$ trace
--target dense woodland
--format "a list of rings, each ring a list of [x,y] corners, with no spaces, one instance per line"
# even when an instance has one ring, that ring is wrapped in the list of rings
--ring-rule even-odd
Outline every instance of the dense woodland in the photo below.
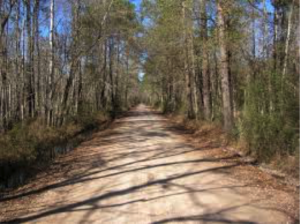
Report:
[[[268,160],[277,155],[284,156],[297,156],[299,133],[299,32],[299,1],[293,0],[143,0],[138,8],[130,0],[0,0],[0,167],[10,170],[18,164],[28,164],[39,159],[45,154],[53,158],[52,146],[97,123],[99,116],[113,117],[120,111],[125,110],[140,102],[158,107],[167,113],[181,114],[191,119],[220,125],[228,134],[245,143],[250,153],[261,160]]]
[[[146,73],[144,87],[150,97],[149,101],[162,107],[165,112],[186,114],[187,118],[222,124],[224,130],[244,144],[250,153],[261,160],[268,160],[275,156],[283,156],[298,154],[299,124],[299,17],[299,1],[289,0],[218,0],[214,1],[204,0],[149,0],[144,2],[144,7],[142,13],[146,26],[143,41],[146,51],[144,67]]]
[[[1,2],[1,46],[1,104],[0,127],[2,131],[8,129],[17,122],[26,120],[30,118],[39,118],[44,121],[44,125],[57,126],[62,125],[68,116],[78,114],[81,109],[90,110],[115,110],[122,104],[126,105],[136,85],[137,78],[132,75],[134,69],[136,58],[133,53],[135,49],[134,42],[134,35],[138,26],[135,14],[134,7],[127,1],[63,1],[53,0],[49,1],[41,0],[7,0]],[[57,13],[64,13],[63,20],[59,21],[55,19]]]
[[[74,137],[79,133],[115,116],[118,111],[126,110],[137,101],[139,88],[138,72],[139,66],[139,59],[137,39],[136,34],[140,28],[135,11],[134,5],[124,0],[72,0],[68,1],[60,0],[0,0],[0,78],[0,130],[2,134],[0,138],[0,156],[1,180],[12,173],[14,167],[27,166],[37,160],[43,162],[54,158],[53,147]]]

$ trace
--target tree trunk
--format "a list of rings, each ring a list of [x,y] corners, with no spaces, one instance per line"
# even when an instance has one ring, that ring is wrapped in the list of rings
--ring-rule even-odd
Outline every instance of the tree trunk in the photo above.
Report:
[[[47,123],[48,125],[52,125],[53,121],[53,94],[54,70],[54,19],[55,15],[54,9],[55,5],[54,4],[54,0],[51,0],[50,5],[50,26],[49,41],[50,51],[49,70],[48,84],[47,99],[47,110],[46,108],[47,114]]]
[[[201,10],[200,14],[201,20],[201,28],[202,52],[203,57],[202,60],[202,68],[203,88],[203,95],[204,117],[207,121],[211,119],[211,101],[210,84],[210,80],[209,69],[208,65],[209,65],[208,57],[207,40],[208,40],[207,33],[207,25],[206,4],[206,0],[200,0],[200,4]]]
[[[217,6],[218,16],[217,14],[218,28],[219,43],[220,53],[219,70],[221,77],[222,94],[223,104],[223,110],[224,128],[226,131],[230,131],[233,127],[233,114],[231,102],[232,102],[231,97],[231,88],[229,76],[228,57],[227,52],[226,39],[225,30],[226,32],[225,21],[224,13],[223,9],[222,0],[217,1]]]
[[[34,80],[33,67],[33,52],[34,48],[33,41],[32,29],[31,10],[31,0],[26,0],[26,18],[27,38],[27,62],[25,68],[27,81],[26,79],[26,86],[27,94],[26,98],[27,104],[27,113],[28,117],[34,117],[34,106],[35,108],[34,101],[34,95],[33,84]]]
[[[187,21],[186,5],[186,1],[184,0],[182,2],[182,21],[184,30],[183,33],[184,44],[183,48],[185,53],[184,54],[184,67],[185,81],[186,93],[188,105],[188,117],[191,118],[195,118],[196,114],[195,115],[194,100],[194,95],[193,86],[195,79],[193,79],[193,72],[194,71],[190,70],[195,68],[191,68],[191,63],[190,58],[192,51],[191,53],[190,44],[190,37],[188,29],[189,29],[189,25]]]
[[[294,4],[294,0],[293,0],[291,4],[289,5],[288,18],[287,31],[285,45],[284,55],[284,59],[282,75],[282,85],[283,85],[286,74],[287,69],[288,55],[290,42],[291,36],[291,32],[292,20]]]

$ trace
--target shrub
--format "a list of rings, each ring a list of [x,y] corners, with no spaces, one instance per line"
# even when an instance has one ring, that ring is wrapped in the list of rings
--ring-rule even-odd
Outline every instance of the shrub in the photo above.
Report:
[[[279,84],[275,85],[274,86],[271,93],[262,79],[255,80],[248,86],[247,93],[248,93],[241,119],[241,138],[246,142],[249,152],[257,157],[260,161],[269,161],[270,159],[278,154],[285,155],[295,155],[297,151],[299,134],[298,114],[293,112],[299,111],[298,104],[295,99],[291,94],[288,89],[283,89],[277,80],[275,75],[274,82]]]
[[[0,183],[8,180],[9,176],[17,170],[24,169],[28,169],[29,167],[38,163],[45,163],[49,162],[53,159],[54,155],[53,151],[55,146],[63,145],[76,138],[80,133],[97,128],[101,123],[108,120],[108,115],[101,113],[91,113],[85,112],[75,117],[71,117],[65,125],[61,127],[48,127],[43,125],[40,120],[30,121],[15,125],[10,131],[0,136]]]

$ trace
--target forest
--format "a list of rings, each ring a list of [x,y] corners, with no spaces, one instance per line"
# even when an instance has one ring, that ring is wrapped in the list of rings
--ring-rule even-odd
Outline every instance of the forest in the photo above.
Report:
[[[84,132],[98,127],[118,116],[122,112],[142,102],[167,114],[179,114],[189,120],[194,120],[200,124],[211,124],[227,133],[229,137],[240,143],[246,151],[260,162],[269,162],[275,158],[283,164],[288,163],[293,172],[299,173],[299,92],[300,52],[299,1],[295,0],[140,0],[138,6],[135,1],[123,0],[0,0],[0,182],[7,180],[15,170],[26,169],[34,164],[52,161],[55,157],[54,146],[64,143]]]
[[[134,6],[127,1],[99,1],[15,0],[0,1],[0,40],[0,77],[0,165],[1,169],[0,180],[8,178],[14,170],[29,166],[36,161],[44,163],[55,158],[53,147],[63,143],[76,136],[83,131],[91,129],[114,117],[118,111],[125,110],[135,103],[138,98],[139,84],[137,73],[139,57],[136,33],[141,28],[135,14]]]
[[[146,93],[145,98],[148,103],[158,106],[166,113],[182,113],[188,118],[218,124],[234,138],[238,140],[248,152],[260,161],[269,161],[276,157],[283,163],[290,163],[283,159],[293,155],[299,158],[299,53],[299,2],[291,0],[269,0],[216,1],[200,0],[196,1],[188,0],[143,1],[142,16],[144,20],[144,34],[142,38],[142,42],[145,49],[145,60],[144,64],[145,76],[143,87]],[[299,169],[298,158],[294,164],[296,173]]]
[[[300,0],[0,0],[0,223],[82,224],[87,223],[130,224],[200,223],[277,224],[299,224],[299,85],[300,63]]]

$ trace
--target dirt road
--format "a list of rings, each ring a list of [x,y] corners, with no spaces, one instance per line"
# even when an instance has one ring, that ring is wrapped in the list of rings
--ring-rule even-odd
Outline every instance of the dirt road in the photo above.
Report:
[[[166,121],[164,117],[151,111],[146,107],[141,105],[125,117],[115,121],[112,128],[104,132],[95,134],[91,140],[84,143],[74,151],[57,162],[57,167],[43,178],[44,186],[35,190],[29,189],[27,193],[10,198],[9,200],[20,200],[20,196],[25,201],[6,209],[7,213],[19,213],[18,218],[11,221],[17,223],[87,223],[131,224],[166,223],[292,223],[288,215],[277,202],[284,203],[293,202],[292,196],[285,192],[248,185],[230,175],[231,170],[240,164],[230,163],[225,163],[226,158],[221,159],[209,158],[205,152],[208,148],[194,148],[185,140],[171,123]],[[53,184],[51,178],[57,180]],[[34,196],[31,200],[25,198]]]

